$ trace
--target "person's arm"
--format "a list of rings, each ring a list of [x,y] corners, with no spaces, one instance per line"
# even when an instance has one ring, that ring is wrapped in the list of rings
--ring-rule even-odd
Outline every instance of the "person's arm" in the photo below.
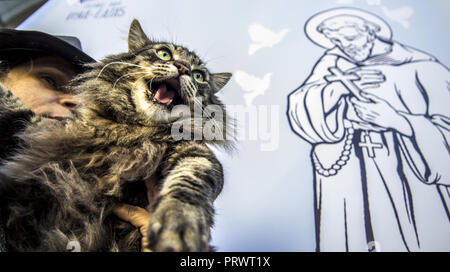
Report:
[[[449,70],[438,62],[428,62],[423,64],[416,73],[417,84],[420,85],[427,97],[427,112],[424,114],[413,114],[404,112],[400,114],[408,121],[412,131],[411,137],[402,137],[406,152],[414,149],[418,152],[408,154],[415,170],[417,177],[423,182],[429,184],[437,183],[443,185],[450,186],[450,170],[449,166],[450,160],[450,110],[448,103],[450,100],[450,74]],[[417,165],[423,165],[422,169]]]
[[[330,83],[326,81],[324,77],[330,74],[328,68],[336,66],[337,57],[333,55],[324,55],[316,64],[312,72],[306,81],[302,85],[289,95],[288,99],[288,116],[292,129],[302,138],[311,143],[334,142],[338,141],[344,135],[343,122],[343,111],[345,107],[342,98],[347,92],[344,86],[338,83]]]
[[[414,113],[414,109],[411,105],[412,112],[400,112],[393,108],[388,101],[382,99],[373,94],[362,94],[371,101],[365,102],[352,98],[351,100],[359,117],[367,122],[398,133],[398,138],[402,152],[406,156],[408,163],[418,179],[427,184],[441,184],[450,185],[450,170],[449,166],[450,158],[450,109],[447,104],[450,99],[450,74],[447,68],[436,62],[425,62],[417,65],[415,72],[416,77],[410,80],[416,80],[416,85],[420,87],[426,100],[427,108],[424,113]],[[404,100],[415,106],[415,99],[421,99],[417,97],[411,97],[408,89],[399,89],[399,94]]]

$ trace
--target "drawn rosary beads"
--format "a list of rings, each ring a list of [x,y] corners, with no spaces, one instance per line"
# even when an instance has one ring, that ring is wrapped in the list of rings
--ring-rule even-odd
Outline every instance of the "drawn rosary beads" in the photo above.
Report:
[[[339,158],[339,159],[328,168],[324,168],[317,157],[316,153],[314,152],[313,151],[312,157],[314,166],[316,171],[321,175],[327,177],[336,175],[338,172],[347,162],[349,160],[352,147],[354,133],[354,129],[350,127],[346,129],[347,133],[343,149]]]

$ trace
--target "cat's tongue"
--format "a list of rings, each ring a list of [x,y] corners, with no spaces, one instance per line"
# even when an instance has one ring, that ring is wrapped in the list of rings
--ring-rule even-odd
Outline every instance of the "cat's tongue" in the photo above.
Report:
[[[171,102],[175,95],[175,92],[172,90],[167,88],[166,84],[162,83],[164,84],[161,84],[157,91],[155,95],[156,100],[160,103],[165,104],[167,104]]]

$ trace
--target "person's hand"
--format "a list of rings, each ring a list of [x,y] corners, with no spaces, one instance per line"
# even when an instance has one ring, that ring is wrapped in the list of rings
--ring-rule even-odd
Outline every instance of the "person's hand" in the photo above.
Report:
[[[386,129],[392,129],[405,135],[410,136],[412,135],[412,130],[408,122],[405,117],[400,114],[386,101],[372,94],[361,92],[361,95],[370,101],[368,102],[361,101],[354,97],[353,96],[350,100],[353,105],[358,116],[360,118],[364,121]]]
[[[141,244],[141,251],[145,252],[149,252],[151,251],[148,246],[147,230],[150,223],[150,219],[151,215],[146,209],[140,207],[127,204],[123,203],[119,203],[114,206],[113,211],[119,218],[125,221],[130,223],[139,229],[142,237]],[[147,197],[149,204],[153,203],[157,193],[157,183],[160,178],[156,176],[153,176],[145,180],[145,184],[147,189]]]
[[[361,90],[363,90],[373,88],[378,88],[386,79],[384,75],[380,70],[372,69],[365,69],[358,68],[347,71],[346,74],[353,73],[357,75],[360,79],[352,82]]]
[[[353,84],[358,88],[358,93],[366,89],[374,88],[378,88],[386,79],[382,72],[380,70],[372,69],[362,69],[358,67],[349,70],[345,72],[345,76],[354,75],[359,79],[352,80]],[[347,89],[346,85],[339,81],[334,81],[327,86],[328,96],[333,97],[330,104],[332,105],[342,97],[347,96],[353,93]]]
[[[149,212],[143,208],[122,203],[119,203],[114,206],[113,211],[119,218],[130,223],[134,226],[138,228],[142,236],[141,245],[141,252],[148,252],[152,251],[148,249],[147,231],[151,216]]]

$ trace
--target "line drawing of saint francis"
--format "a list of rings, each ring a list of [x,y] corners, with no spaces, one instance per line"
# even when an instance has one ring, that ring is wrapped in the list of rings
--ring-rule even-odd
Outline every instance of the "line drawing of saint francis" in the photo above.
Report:
[[[391,28],[383,19],[366,11],[352,8],[337,8],[315,14],[305,23],[305,32],[309,39],[326,50],[302,85],[288,95],[288,117],[292,130],[304,140],[312,144],[311,158],[314,171],[314,199],[316,230],[316,251],[450,251],[450,106],[450,74],[448,69],[431,55],[393,41]]]

